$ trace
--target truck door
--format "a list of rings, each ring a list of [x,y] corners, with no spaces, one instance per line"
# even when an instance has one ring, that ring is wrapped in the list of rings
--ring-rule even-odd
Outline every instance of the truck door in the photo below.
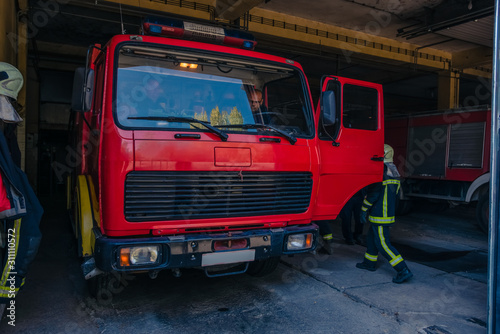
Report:
[[[330,76],[325,78],[322,84],[322,92],[316,112],[316,118],[318,126],[317,135],[320,181],[313,219],[317,220],[334,219],[348,200],[358,191],[370,184],[382,181],[384,148],[383,117],[383,98],[381,85],[357,80]]]

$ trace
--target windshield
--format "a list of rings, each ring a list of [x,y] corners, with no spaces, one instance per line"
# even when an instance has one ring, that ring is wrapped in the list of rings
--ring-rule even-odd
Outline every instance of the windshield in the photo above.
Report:
[[[124,45],[119,50],[116,84],[115,118],[119,125],[125,128],[152,130],[184,129],[194,131],[207,131],[207,128],[195,123],[183,121],[175,121],[176,117],[193,118],[207,123],[228,133],[235,132],[257,132],[270,130],[265,127],[237,126],[233,128],[227,125],[263,124],[268,125],[297,137],[312,135],[312,117],[308,103],[304,82],[299,71],[285,66],[232,57],[225,54],[212,54],[151,47]]]

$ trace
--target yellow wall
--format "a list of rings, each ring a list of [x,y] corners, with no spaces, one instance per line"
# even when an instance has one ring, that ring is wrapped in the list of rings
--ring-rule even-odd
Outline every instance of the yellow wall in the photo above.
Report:
[[[451,71],[442,71],[438,73],[438,109],[441,110],[459,108],[459,95],[460,73]]]
[[[16,22],[15,5],[15,1],[0,1],[0,61],[7,62],[17,66],[16,52],[17,46],[12,44],[16,41],[9,41],[9,37],[11,38],[16,35]]]
[[[177,4],[173,5],[165,3],[160,2],[156,2],[149,0],[109,0],[107,1],[118,3],[125,5],[165,12],[171,15],[182,15],[196,18],[205,19],[210,19],[210,14],[207,12],[205,12],[184,6],[180,6]],[[190,2],[194,2],[202,4],[215,5],[215,1],[209,0],[190,0]]]

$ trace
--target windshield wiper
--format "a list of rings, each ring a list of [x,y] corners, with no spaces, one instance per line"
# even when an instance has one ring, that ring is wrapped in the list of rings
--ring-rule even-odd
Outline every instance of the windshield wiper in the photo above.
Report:
[[[227,141],[228,135],[222,131],[214,127],[206,122],[189,117],[185,117],[165,116],[166,117],[160,116],[146,116],[144,117],[128,117],[128,119],[146,120],[159,121],[175,122],[186,123],[195,123],[200,124],[204,126],[212,132],[220,137],[222,141]]]
[[[228,128],[232,128],[255,129],[266,129],[275,132],[285,138],[289,140],[289,141],[293,146],[297,141],[297,139],[292,135],[286,132],[269,125],[258,123],[254,124],[244,124],[226,125],[222,125],[218,127]]]

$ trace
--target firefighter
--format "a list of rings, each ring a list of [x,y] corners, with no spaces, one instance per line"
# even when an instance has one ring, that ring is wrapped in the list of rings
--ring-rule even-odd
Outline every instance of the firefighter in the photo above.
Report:
[[[363,229],[363,225],[360,220],[360,213],[362,205],[364,198],[365,191],[361,190],[356,193],[345,205],[342,209],[339,215],[342,221],[342,233],[345,240],[346,244],[351,245],[357,244],[361,245],[363,243],[362,239]],[[352,230],[352,219],[354,216],[354,233]]]
[[[23,85],[24,81],[22,76],[18,69],[9,63],[0,62],[0,130],[4,133],[11,156],[16,166],[20,167],[21,161],[21,153],[18,145],[16,132],[17,124],[23,120],[18,113],[23,107],[17,102],[17,96]]]
[[[328,254],[332,256],[334,252],[333,233],[332,229],[330,225],[330,221],[319,221],[315,223],[319,226],[319,228],[320,236],[318,241],[319,245],[318,249],[322,249]]]
[[[0,276],[0,312],[4,304],[13,305],[16,294],[24,283],[28,267],[36,255],[41,238],[39,226],[43,210],[23,171],[19,167],[16,158],[16,152],[13,152],[8,140],[7,134],[0,130]],[[17,96],[23,85],[23,78],[18,69],[8,63],[0,62],[0,125],[5,130],[5,125],[14,124],[22,121],[16,110],[20,107],[17,103]]]
[[[249,101],[251,110],[254,116],[256,123],[266,124],[270,124],[269,116],[267,108],[263,103],[263,98],[262,91],[258,89],[255,89],[248,94]]]
[[[391,264],[391,266],[398,272],[392,281],[399,284],[409,279],[413,276],[399,252],[390,244],[390,227],[395,223],[395,213],[396,197],[399,191],[400,185],[399,174],[393,162],[393,158],[394,152],[391,146],[384,144],[384,168],[383,181],[372,186],[368,191],[361,210],[361,222],[366,223],[369,221],[371,225],[368,231],[367,238],[367,248],[363,262],[355,264],[357,268],[373,271],[376,270],[377,259],[379,251]]]

